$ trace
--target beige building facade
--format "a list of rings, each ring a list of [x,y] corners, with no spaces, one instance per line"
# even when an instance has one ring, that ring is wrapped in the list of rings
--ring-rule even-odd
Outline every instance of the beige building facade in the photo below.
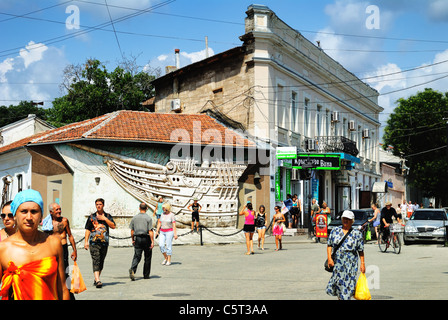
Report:
[[[155,112],[208,113],[256,138],[261,142],[269,144],[271,152],[267,155],[257,155],[255,162],[265,167],[247,178],[251,181],[256,175],[260,175],[256,205],[263,204],[272,211],[274,205],[285,199],[287,194],[298,194],[305,211],[311,198],[316,198],[320,205],[325,200],[333,211],[369,206],[372,184],[381,180],[378,151],[379,113],[383,110],[378,104],[378,92],[363,82],[324,52],[319,46],[311,42],[300,33],[281,20],[272,10],[262,5],[251,5],[246,12],[245,25],[245,34],[240,37],[243,45],[181,68],[176,68],[153,82],[156,89]],[[338,155],[341,165],[338,170],[311,169],[311,179],[303,179],[307,175],[290,159],[276,159],[277,150],[283,147],[296,147],[297,154],[320,155]],[[242,205],[246,200],[244,187],[240,198]],[[242,187],[248,181],[241,181]]]

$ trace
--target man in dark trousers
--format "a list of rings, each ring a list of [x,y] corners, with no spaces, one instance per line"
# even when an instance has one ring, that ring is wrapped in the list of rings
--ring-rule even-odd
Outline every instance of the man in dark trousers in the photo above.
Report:
[[[143,273],[144,279],[149,279],[150,277],[152,250],[154,246],[154,234],[152,228],[153,223],[151,217],[147,214],[146,214],[148,207],[145,203],[140,203],[140,213],[133,217],[130,224],[132,243],[134,247],[134,255],[129,273],[130,278],[133,282],[135,279],[135,274],[143,252],[144,254],[144,262]]]
[[[86,250],[90,250],[94,275],[94,285],[98,288],[102,288],[102,283],[100,280],[100,276],[104,266],[105,258],[107,254],[109,242],[109,228],[115,229],[116,226],[112,216],[104,211],[104,199],[100,198],[95,200],[95,204],[97,211],[88,217],[85,226],[85,240],[84,247]]]
[[[400,224],[401,220],[396,212],[396,210],[392,207],[392,203],[388,201],[387,203],[386,201],[385,207],[381,210],[381,214],[380,229],[383,234],[384,240],[389,236],[389,228],[388,228],[393,222],[392,216],[393,217],[395,217]]]

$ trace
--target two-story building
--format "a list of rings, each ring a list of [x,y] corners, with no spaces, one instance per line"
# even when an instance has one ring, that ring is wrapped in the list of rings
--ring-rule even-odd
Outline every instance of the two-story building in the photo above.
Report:
[[[171,68],[170,72],[153,81],[157,92],[154,102],[155,112],[199,113],[204,112],[220,118],[270,146],[270,153],[257,159],[265,164],[265,169],[252,174],[260,177],[260,188],[269,192],[269,197],[251,197],[256,206],[263,204],[272,211],[273,206],[286,198],[286,194],[298,194],[306,208],[310,198],[317,198],[318,202],[326,201],[332,211],[370,206],[368,194],[374,182],[380,180],[378,155],[379,113],[383,110],[378,104],[378,92],[362,81],[296,30],[283,21],[268,7],[261,5],[251,5],[246,12],[245,25],[245,34],[240,37],[242,45],[181,68]],[[294,159],[278,159],[276,154],[285,147],[293,147],[297,154]],[[322,166],[316,165],[312,160],[326,159],[338,157],[334,165]],[[305,173],[306,168],[311,169],[311,180]]]

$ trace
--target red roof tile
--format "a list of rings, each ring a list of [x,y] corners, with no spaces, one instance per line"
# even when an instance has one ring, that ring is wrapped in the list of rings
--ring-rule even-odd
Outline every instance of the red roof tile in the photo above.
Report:
[[[83,140],[113,140],[149,142],[161,142],[174,144],[180,141],[187,143],[195,143],[215,145],[245,147],[254,147],[255,143],[233,130],[221,124],[206,114],[174,114],[154,113],[122,110],[104,115],[91,119],[71,124],[58,128],[49,130],[29,137],[0,148],[0,154],[9,151],[28,145],[66,142]]]

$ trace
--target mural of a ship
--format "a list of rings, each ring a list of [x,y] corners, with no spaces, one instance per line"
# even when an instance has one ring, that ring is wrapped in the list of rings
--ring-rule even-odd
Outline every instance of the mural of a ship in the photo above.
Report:
[[[238,213],[238,181],[248,165],[217,161],[212,161],[207,165],[198,165],[195,159],[172,159],[165,165],[158,164],[132,158],[82,145],[72,144],[78,148],[102,156],[109,173],[120,186],[137,199],[148,204],[151,210],[155,210],[159,197],[163,197],[164,201],[170,203],[177,220],[185,225],[191,224],[191,212],[187,207],[196,198],[202,207],[200,215],[201,224],[207,227],[215,227],[235,225]]]

